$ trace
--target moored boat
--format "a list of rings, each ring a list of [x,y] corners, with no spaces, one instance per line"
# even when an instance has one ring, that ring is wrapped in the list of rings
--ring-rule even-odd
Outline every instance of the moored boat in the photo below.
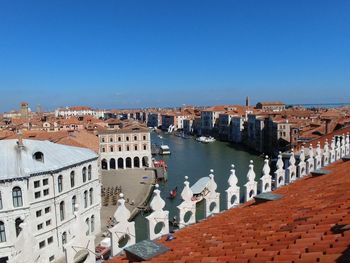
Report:
[[[176,197],[177,193],[177,186],[172,190],[170,191],[169,196],[172,200],[173,199]]]
[[[196,140],[202,143],[208,143],[215,142],[216,140],[215,138],[210,136],[209,137],[203,136],[201,136],[196,139]]]
[[[209,192],[207,186],[210,180],[210,177],[201,177],[191,188],[193,194],[192,201],[196,203],[201,201]]]

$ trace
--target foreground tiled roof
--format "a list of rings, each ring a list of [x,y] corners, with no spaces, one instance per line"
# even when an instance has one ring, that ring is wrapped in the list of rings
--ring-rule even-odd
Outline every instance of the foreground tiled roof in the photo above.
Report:
[[[169,247],[171,251],[152,259],[151,262],[260,262],[350,262],[349,252],[350,248],[350,230],[344,231],[340,229],[345,225],[350,225],[350,162],[340,161],[326,168],[333,173],[319,177],[305,177],[288,186],[283,187],[274,192],[284,195],[282,199],[266,203],[256,204],[252,201],[238,208],[232,209],[179,231],[174,234],[176,239],[167,243],[163,237],[159,242]],[[121,256],[107,262],[128,262],[126,258]]]

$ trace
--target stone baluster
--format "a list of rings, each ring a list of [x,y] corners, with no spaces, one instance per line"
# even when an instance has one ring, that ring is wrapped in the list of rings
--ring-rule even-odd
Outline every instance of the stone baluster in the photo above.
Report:
[[[180,205],[177,206],[179,214],[179,228],[182,228],[191,224],[195,224],[196,205],[195,201],[192,200],[193,196],[193,193],[189,185],[188,178],[189,177],[185,176],[184,187],[184,188],[181,193],[181,197],[183,201]]]
[[[346,143],[345,141],[346,137],[345,134],[342,134],[341,138],[340,136],[341,140],[341,145],[340,156],[341,158],[345,156],[346,155],[346,151],[345,147]]]
[[[350,153],[350,137],[349,133],[347,133],[345,141],[345,154],[347,157]]]
[[[316,170],[321,169],[322,165],[322,158],[321,151],[320,142],[318,142],[317,145],[315,152],[314,160],[315,166],[314,165],[315,169]]]
[[[220,193],[216,192],[217,186],[217,185],[214,179],[214,171],[212,168],[210,171],[209,177],[210,179],[207,185],[208,193],[204,198],[205,199],[206,209],[206,217],[208,217],[212,215],[220,212]]]
[[[298,171],[298,176],[301,178],[305,176],[306,175],[306,171],[305,154],[305,150],[303,145],[301,148],[300,157],[299,155]]]
[[[231,165],[230,176],[228,180],[229,187],[226,191],[227,199],[227,209],[229,209],[233,207],[238,206],[240,202],[240,188],[238,185],[238,181],[237,177],[235,173],[235,169],[233,164]]]
[[[147,215],[146,219],[148,222],[148,229],[149,239],[152,240],[156,239],[160,237],[169,233],[169,212],[162,209],[165,207],[165,201],[161,198],[160,193],[159,186],[160,185],[156,184],[155,189],[153,193],[153,197],[150,206],[153,212],[148,216]]]
[[[329,159],[330,157],[329,146],[327,138],[324,145],[323,153],[323,157],[322,160],[323,160],[322,164],[323,166],[327,166],[329,163]]]
[[[130,215],[130,211],[126,208],[125,204],[124,195],[120,193],[118,202],[118,206],[114,214],[114,219],[116,223],[113,227],[108,229],[111,239],[111,250],[112,256],[119,254],[125,248],[136,243],[135,230],[135,222],[133,221],[129,222]],[[125,245],[119,248],[119,242],[124,243]],[[126,241],[124,242],[120,242],[121,241]]]
[[[335,154],[336,156],[335,149],[335,138],[333,137],[331,142],[330,157],[330,163],[336,162],[335,161],[336,159]]]
[[[284,185],[285,183],[285,170],[283,168],[283,163],[282,156],[281,152],[279,152],[278,159],[276,164],[276,168],[277,168],[274,174],[275,176],[275,187],[278,188]]]
[[[245,202],[249,201],[253,199],[253,197],[257,195],[257,183],[255,180],[256,175],[254,171],[254,167],[252,159],[250,162],[249,169],[247,175],[247,182],[244,186],[245,191]]]
[[[269,161],[268,156],[265,156],[264,165],[262,171],[262,176],[260,179],[260,193],[269,192],[271,191],[272,180],[271,173],[270,175],[271,170],[269,165]]]
[[[336,161],[340,159],[341,157],[341,150],[340,137],[337,137],[336,140],[335,156]]]
[[[291,183],[295,181],[297,178],[296,170],[297,170],[295,163],[296,162],[293,148],[291,151],[291,154],[289,160],[289,165],[286,171],[286,181],[287,183]]]
[[[308,158],[306,162],[306,173],[309,174],[314,171],[314,156],[312,144],[311,145],[310,143],[309,148],[308,154],[309,154]]]

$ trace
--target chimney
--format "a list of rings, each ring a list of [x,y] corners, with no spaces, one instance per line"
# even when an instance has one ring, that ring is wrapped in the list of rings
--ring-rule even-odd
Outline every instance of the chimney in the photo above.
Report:
[[[246,98],[246,106],[249,107],[250,105],[250,99],[248,95]]]
[[[22,129],[21,131],[20,129],[18,132],[18,139],[17,144],[20,149],[24,148],[23,139]]]

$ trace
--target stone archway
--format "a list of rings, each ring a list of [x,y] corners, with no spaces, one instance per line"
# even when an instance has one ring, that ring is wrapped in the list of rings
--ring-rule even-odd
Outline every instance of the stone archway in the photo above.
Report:
[[[118,158],[117,165],[118,165],[118,169],[124,169],[124,162],[123,158]]]
[[[109,162],[110,165],[109,166],[110,171],[112,169],[116,169],[116,162],[114,158],[111,158]]]
[[[145,167],[149,167],[149,161],[147,156],[144,156],[142,159],[142,166]]]
[[[127,157],[126,160],[126,168],[132,168],[132,159],[129,157]]]
[[[140,161],[139,157],[134,157],[134,168],[140,168]]]

